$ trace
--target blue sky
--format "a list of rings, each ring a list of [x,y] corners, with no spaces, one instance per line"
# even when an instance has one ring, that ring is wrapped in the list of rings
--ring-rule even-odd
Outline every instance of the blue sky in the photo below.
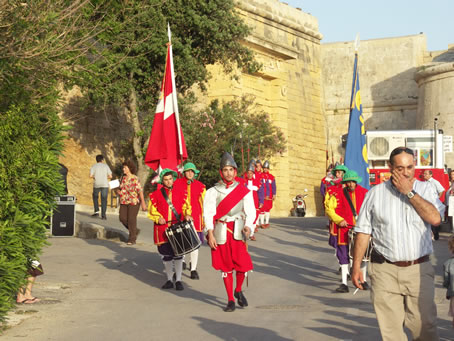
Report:
[[[301,8],[304,12],[312,14],[318,19],[320,32],[324,35],[322,42],[353,41],[359,31],[361,40],[411,35],[418,34],[423,31],[426,35],[428,51],[443,50],[448,49],[448,44],[454,44],[454,21],[452,17],[454,10],[454,0],[435,0],[431,2],[423,0],[383,0],[379,1],[341,0],[280,0],[294,7]]]

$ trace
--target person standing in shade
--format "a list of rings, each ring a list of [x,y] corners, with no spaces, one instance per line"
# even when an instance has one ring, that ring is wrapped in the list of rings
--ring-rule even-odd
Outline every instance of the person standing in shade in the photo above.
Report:
[[[450,170],[449,172],[449,176],[450,186],[446,191],[445,200],[446,209],[447,211],[445,215],[446,216],[448,217],[448,221],[451,227],[451,233],[454,230],[453,217],[449,215],[449,201],[454,201],[454,199],[450,199],[450,197],[454,198],[454,170]],[[453,210],[453,208],[450,209]]]
[[[238,167],[230,154],[225,152],[221,158],[220,169],[221,181],[207,191],[204,202],[204,217],[207,240],[211,250],[213,268],[222,272],[224,283],[228,298],[228,304],[223,311],[230,312],[235,310],[235,297],[241,307],[247,307],[248,303],[242,291],[242,285],[247,272],[253,269],[252,261],[247,249],[246,241],[248,240],[256,213],[252,192],[248,190],[246,186],[236,181]],[[236,288],[233,292],[233,270],[236,270]]]
[[[137,236],[141,230],[137,228],[137,215],[141,206],[143,211],[148,210],[145,203],[142,189],[138,177],[135,175],[136,171],[136,165],[130,160],[123,162],[123,175],[121,179],[120,186],[117,190],[117,194],[120,200],[120,204],[119,219],[129,232],[129,237],[126,245],[134,245],[136,242]]]
[[[443,268],[444,270],[443,281],[443,285],[447,290],[446,297],[449,301],[449,310],[448,314],[452,319],[452,325],[454,329],[454,237],[452,234],[448,241],[448,247],[451,254],[451,258],[444,262]]]
[[[425,170],[423,174],[423,176],[424,180],[431,184],[433,189],[438,196],[440,198],[445,190],[443,186],[441,185],[439,181],[433,178],[433,172],[430,170]],[[433,237],[436,240],[440,239],[439,238],[439,226],[432,226],[431,229],[432,229]]]
[[[154,241],[157,246],[162,259],[167,277],[167,280],[162,287],[162,289],[174,289],[173,276],[175,273],[175,290],[185,290],[182,282],[183,256],[175,256],[174,252],[166,235],[165,230],[172,225],[176,223],[181,218],[185,217],[186,220],[192,220],[190,200],[187,193],[177,188],[173,188],[174,181],[178,175],[175,171],[167,168],[161,171],[159,183],[162,185],[161,189],[157,190],[150,194],[150,199],[148,209],[148,218],[154,221]]]
[[[184,177],[176,180],[174,183],[174,188],[186,193],[189,199],[191,204],[193,223],[199,238],[202,243],[204,242],[203,227],[203,204],[206,188],[203,183],[195,179],[200,172],[193,163],[189,162],[185,164],[183,169]],[[191,279],[200,279],[197,270],[199,250],[197,249],[189,254],[190,263]]]
[[[93,194],[94,214],[91,216],[99,216],[99,194],[101,194],[101,218],[105,220],[106,218],[107,205],[107,201],[109,186],[109,181],[112,177],[112,173],[109,167],[104,163],[104,159],[103,155],[97,155],[96,158],[97,163],[91,167],[90,172],[90,178],[94,178],[93,189]]]
[[[374,244],[368,269],[371,287],[371,298],[376,314],[383,341],[399,341],[408,340],[403,327],[409,328],[414,340],[439,340],[436,323],[437,313],[434,298],[434,270],[429,258],[433,250],[431,235],[431,225],[439,225],[444,212],[444,206],[428,182],[422,182],[415,179],[415,161],[413,151],[405,147],[398,147],[391,152],[388,164],[392,175],[390,180],[374,186],[366,195],[355,228],[356,236],[353,254],[352,283],[359,289],[363,289],[364,278],[360,267],[371,236]]]

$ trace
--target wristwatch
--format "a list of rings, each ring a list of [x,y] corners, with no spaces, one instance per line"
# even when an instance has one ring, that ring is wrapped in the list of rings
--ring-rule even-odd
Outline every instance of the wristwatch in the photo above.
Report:
[[[410,199],[414,197],[417,193],[413,190],[411,192],[407,193],[407,194],[406,196]]]

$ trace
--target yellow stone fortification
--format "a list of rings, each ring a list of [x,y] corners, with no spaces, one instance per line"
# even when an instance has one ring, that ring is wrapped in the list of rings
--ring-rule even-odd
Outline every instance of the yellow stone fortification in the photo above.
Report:
[[[215,99],[226,101],[240,98],[245,95],[252,96],[260,110],[267,112],[270,116],[274,125],[281,128],[287,140],[287,149],[282,155],[278,155],[271,159],[271,173],[276,176],[277,196],[272,212],[272,216],[288,216],[292,207],[292,198],[307,188],[309,195],[307,199],[308,215],[322,215],[321,197],[319,191],[320,180],[325,173],[326,147],[325,120],[322,112],[321,97],[320,36],[317,19],[310,15],[276,0],[244,0],[237,3],[237,10],[244,20],[252,29],[252,33],[244,43],[255,52],[256,58],[263,66],[259,73],[251,75],[237,71],[236,80],[232,79],[231,75],[225,75],[219,65],[208,68],[213,76],[208,85],[208,92],[203,97],[206,104]]]

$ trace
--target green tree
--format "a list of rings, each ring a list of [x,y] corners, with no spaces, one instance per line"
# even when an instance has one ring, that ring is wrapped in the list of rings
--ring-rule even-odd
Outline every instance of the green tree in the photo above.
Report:
[[[58,159],[63,147],[62,138],[63,125],[58,116],[59,102],[59,83],[71,78],[72,67],[77,60],[88,51],[92,37],[84,32],[87,22],[84,14],[87,9],[94,10],[89,1],[71,1],[67,0],[37,1],[0,1],[0,146],[0,189],[2,194],[0,198],[0,322],[4,321],[7,311],[14,305],[14,297],[18,290],[25,282],[29,261],[37,258],[46,242],[45,232],[48,218],[55,203],[54,197],[64,189],[59,172]],[[96,27],[92,27],[91,33],[100,33]]]
[[[182,95],[186,94],[193,85],[197,84],[203,89],[209,77],[206,66],[211,64],[220,63],[228,73],[235,67],[252,71],[257,70],[259,66],[254,60],[251,52],[240,41],[248,35],[249,29],[235,12],[233,0],[212,0],[208,1],[190,0],[158,0],[118,2],[106,3],[100,0],[95,2],[105,15],[101,23],[102,32],[95,37],[96,46],[87,57],[85,64],[79,70],[83,80],[78,82],[86,95],[87,103],[97,107],[110,106],[126,108],[134,131],[133,150],[139,165],[139,174],[143,177],[144,168],[143,163],[144,145],[147,139],[160,89],[166,60],[167,27],[169,23],[172,31],[172,41],[177,89]],[[95,22],[99,19],[94,15],[90,18]]]
[[[252,98],[243,97],[242,99],[221,104],[217,101],[213,101],[207,108],[197,111],[191,110],[191,106],[183,101],[180,115],[183,130],[189,132],[185,136],[189,159],[196,164],[200,172],[200,178],[206,185],[211,186],[219,180],[219,161],[223,152],[227,151],[233,154],[238,167],[240,177],[247,166],[249,152],[250,159],[259,156],[264,159],[285,151],[286,140],[281,130],[273,125],[268,115],[255,106]]]

